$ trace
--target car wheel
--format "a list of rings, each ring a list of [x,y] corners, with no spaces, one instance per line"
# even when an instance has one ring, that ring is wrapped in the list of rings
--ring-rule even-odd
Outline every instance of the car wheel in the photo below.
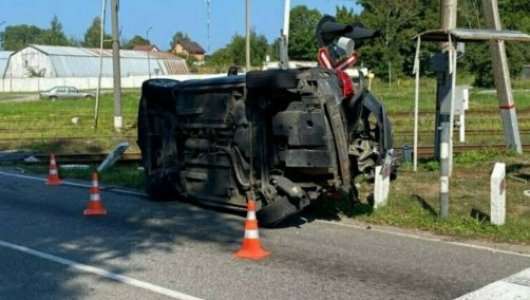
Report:
[[[57,97],[55,96],[51,96],[48,98],[52,101],[53,101],[57,100]]]
[[[145,178],[145,190],[148,195],[150,201],[158,202],[175,201],[177,196],[177,194],[175,190],[167,178],[163,176],[160,176],[157,172],[153,172],[153,173]]]
[[[246,84],[248,89],[264,90],[277,89],[293,89],[297,88],[298,84],[298,78],[299,70],[267,70],[265,71],[256,71],[248,72],[246,79]]]
[[[264,227],[273,227],[277,225],[282,221],[295,214],[301,210],[289,200],[287,196],[281,196],[275,201],[263,206],[260,210],[256,212],[256,216],[260,225]]]

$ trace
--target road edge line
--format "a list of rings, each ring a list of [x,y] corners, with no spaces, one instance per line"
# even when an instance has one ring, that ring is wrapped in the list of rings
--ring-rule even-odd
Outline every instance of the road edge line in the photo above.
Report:
[[[100,187],[101,190],[105,191],[132,195],[142,197],[147,197],[147,194],[142,192],[138,192],[109,187]],[[25,179],[29,179],[39,181],[46,182],[46,178],[41,177],[37,176],[26,175],[13,173],[2,171],[0,169],[0,175],[10,176],[13,177]],[[91,188],[91,184],[85,184],[72,182],[63,180],[63,185],[68,186],[86,188]]]
[[[427,241],[442,243],[458,246],[487,251],[495,253],[499,253],[518,256],[523,257],[530,258],[530,254],[522,253],[506,250],[489,247],[467,243],[451,241],[446,240],[439,238],[433,238],[399,232],[377,228],[372,227],[375,225],[366,224],[372,228],[369,230],[378,232],[397,236],[410,238]],[[352,228],[366,230],[366,226],[363,226],[351,224],[346,224],[333,221],[319,220],[315,220],[314,222],[332,225]]]
[[[114,273],[103,269],[88,265],[75,262],[75,261],[67,259],[57,256],[5,241],[0,240],[0,247],[2,247],[21,252],[50,261],[61,264],[86,273],[90,273],[129,285],[148,290],[152,292],[170,297],[175,299],[184,300],[205,300],[187,294],[166,288],[146,282],[126,276]]]

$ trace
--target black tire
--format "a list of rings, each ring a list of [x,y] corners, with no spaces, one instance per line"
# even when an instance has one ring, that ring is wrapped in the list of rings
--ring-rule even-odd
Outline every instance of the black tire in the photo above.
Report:
[[[300,211],[297,206],[290,202],[286,196],[282,196],[275,201],[270,203],[259,210],[256,214],[258,221],[260,226],[267,227],[273,227],[277,225],[289,217],[294,215]]]
[[[159,202],[176,201],[176,192],[168,179],[155,173],[152,174],[145,177],[145,191],[149,196],[149,201]]]
[[[261,90],[289,89],[293,89],[297,88],[298,84],[298,78],[299,70],[267,70],[265,71],[252,71],[247,73],[246,78],[246,85],[248,89]]]
[[[142,164],[144,168],[146,176],[148,176],[150,168],[148,155],[147,150],[148,152],[148,140],[147,142],[148,135],[148,130],[149,130],[147,122],[148,122],[145,99],[141,98],[139,105],[137,123],[137,143],[140,149],[141,153],[141,157]]]
[[[52,101],[53,101],[57,100],[57,97],[55,96],[51,96],[48,98]]]

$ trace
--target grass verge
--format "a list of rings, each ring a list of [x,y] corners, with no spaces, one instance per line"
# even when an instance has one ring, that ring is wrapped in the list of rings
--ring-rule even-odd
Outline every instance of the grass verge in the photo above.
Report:
[[[410,164],[402,165],[397,179],[391,183],[391,189],[387,206],[375,211],[369,206],[373,184],[361,183],[360,188],[361,203],[354,206],[345,198],[339,198],[332,204],[320,202],[311,210],[321,217],[348,217],[369,223],[390,225],[422,230],[463,239],[474,239],[530,245],[530,199],[523,195],[524,190],[530,189],[530,185],[526,182],[530,179],[530,155],[516,155],[510,152],[499,152],[487,151],[483,152],[471,152],[456,156],[450,187],[449,217],[443,221],[438,217],[439,197],[439,169],[434,161],[422,161],[417,172],[413,172]],[[502,226],[491,225],[489,221],[490,203],[490,177],[493,166],[497,161],[506,163],[507,169],[506,224]]]

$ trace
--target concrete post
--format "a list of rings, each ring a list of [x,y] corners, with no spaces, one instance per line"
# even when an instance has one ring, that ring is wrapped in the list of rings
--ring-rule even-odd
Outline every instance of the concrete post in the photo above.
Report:
[[[498,226],[504,225],[505,221],[505,207],[506,197],[505,174],[505,163],[496,163],[493,171],[491,177],[490,189],[491,205],[491,210],[490,215],[491,223]]]
[[[469,91],[466,87],[462,90],[463,102],[463,107],[462,112],[459,117],[459,122],[460,126],[459,131],[459,141],[462,143],[466,142],[465,141],[465,113],[469,108]]]
[[[248,72],[251,70],[250,47],[251,32],[250,27],[250,0],[246,0],[245,5],[245,9],[246,13],[245,14],[246,40],[246,72]]]
[[[490,49],[492,60],[494,79],[499,100],[499,106],[503,123],[505,140],[506,145],[514,150],[519,154],[523,153],[520,137],[516,112],[508,66],[508,61],[505,48],[505,42],[500,40],[490,42]],[[497,0],[483,0],[484,13],[486,18],[487,24],[491,29],[502,30],[502,26],[498,8]]]
[[[113,71],[114,93],[114,126],[115,130],[120,131],[123,125],[123,122],[121,110],[121,100],[122,96],[121,91],[121,71],[120,60],[119,23],[118,18],[119,4],[119,0],[112,0],[111,4],[112,6],[111,13],[113,42],[112,51],[113,55],[112,59],[113,63]]]
[[[382,166],[376,166],[375,171],[374,197],[374,209],[382,207],[386,205],[388,199],[390,183],[390,165],[384,165]]]

